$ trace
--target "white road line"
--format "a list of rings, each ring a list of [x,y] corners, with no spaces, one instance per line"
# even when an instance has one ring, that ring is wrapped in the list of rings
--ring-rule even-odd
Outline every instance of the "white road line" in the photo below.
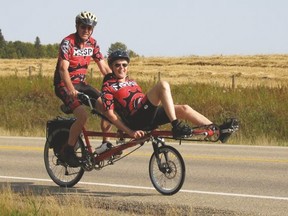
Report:
[[[225,196],[238,197],[251,198],[262,199],[281,200],[288,201],[288,197],[267,196],[256,195],[244,194],[229,193],[217,192],[202,191],[190,190],[180,190],[180,192],[184,193],[188,193],[203,194],[210,195]],[[155,190],[155,188],[151,187],[145,187],[129,185],[113,184],[102,183],[86,182],[81,182],[81,181],[77,183],[79,184],[86,185],[103,186],[110,187],[125,188],[136,189],[151,190]],[[49,179],[31,178],[20,177],[8,176],[0,176],[1,179],[6,179],[21,180],[39,182],[53,182],[53,181]]]
[[[0,178],[5,179],[21,180],[34,181],[38,182],[36,181],[45,182],[52,182],[52,180],[48,179],[32,178],[21,177],[7,176],[0,176]]]
[[[180,190],[180,192],[193,193],[202,194],[215,195],[224,196],[241,197],[249,198],[264,199],[281,200],[288,201],[288,197],[284,197],[268,196],[255,195],[243,194],[228,193],[218,192],[208,192],[202,191],[186,190]]]

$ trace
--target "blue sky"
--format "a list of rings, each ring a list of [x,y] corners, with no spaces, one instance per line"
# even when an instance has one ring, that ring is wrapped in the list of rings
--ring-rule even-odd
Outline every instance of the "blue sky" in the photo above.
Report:
[[[67,35],[75,31],[75,17],[81,10],[88,10],[96,14],[98,22],[93,34],[100,45],[102,51],[105,55],[111,43],[120,42],[126,44],[128,48],[141,55],[148,56],[181,56],[198,55],[202,56],[219,55],[288,54],[288,15],[287,11],[288,5],[288,0],[165,0],[110,0],[106,1],[92,0],[71,0],[67,1],[59,0],[45,0],[5,1],[1,0],[0,17],[0,28],[6,41],[13,41],[34,42],[38,35],[42,44],[48,44],[59,43]]]

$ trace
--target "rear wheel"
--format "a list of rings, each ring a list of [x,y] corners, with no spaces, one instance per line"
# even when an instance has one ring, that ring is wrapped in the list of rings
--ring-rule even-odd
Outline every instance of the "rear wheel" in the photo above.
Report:
[[[170,146],[162,146],[158,148],[159,152],[159,165],[154,152],[150,158],[149,167],[149,174],[151,181],[153,185],[157,191],[164,195],[172,195],[178,192],[181,188],[184,182],[185,176],[185,166],[184,161],[180,153],[174,148]]]
[[[44,149],[44,161],[47,172],[52,180],[58,185],[62,187],[72,187],[79,182],[82,177],[84,173],[84,169],[81,167],[70,167],[64,162],[59,159],[58,156],[63,146],[67,144],[69,135],[69,129],[63,129],[57,129],[53,132],[51,134],[47,139]],[[85,147],[83,142],[81,138],[79,138],[75,146],[75,152],[78,157],[81,158],[83,154]],[[53,146],[50,144],[53,143]]]

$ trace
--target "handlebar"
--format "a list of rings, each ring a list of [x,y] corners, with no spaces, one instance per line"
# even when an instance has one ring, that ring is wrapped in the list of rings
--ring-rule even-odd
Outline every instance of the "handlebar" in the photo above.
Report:
[[[93,107],[91,100],[91,98],[86,94],[82,92],[78,92],[77,97],[82,103],[88,102],[88,104],[91,110],[91,113],[94,115],[96,115],[105,120],[111,123],[111,121],[104,115]]]
[[[77,97],[82,103],[87,102],[88,102],[88,104],[92,111],[94,108],[91,101],[90,97],[82,92],[78,92]]]

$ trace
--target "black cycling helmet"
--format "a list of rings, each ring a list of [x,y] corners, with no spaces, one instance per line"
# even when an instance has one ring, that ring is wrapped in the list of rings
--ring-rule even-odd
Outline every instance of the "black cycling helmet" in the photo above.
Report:
[[[81,13],[77,15],[75,21],[76,21],[76,25],[82,24],[90,26],[95,27],[97,23],[97,18],[93,13],[85,11],[82,11]]]
[[[119,59],[123,59],[127,60],[128,64],[130,62],[130,58],[128,53],[127,51],[117,50],[118,51],[113,51],[113,52],[109,54],[108,59],[108,65],[111,66],[114,61]]]

